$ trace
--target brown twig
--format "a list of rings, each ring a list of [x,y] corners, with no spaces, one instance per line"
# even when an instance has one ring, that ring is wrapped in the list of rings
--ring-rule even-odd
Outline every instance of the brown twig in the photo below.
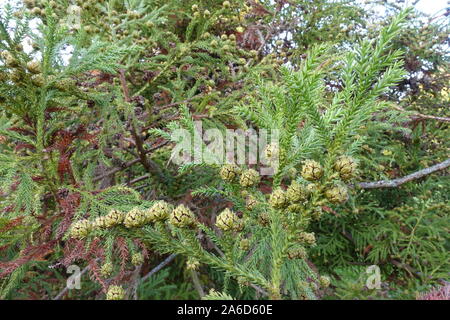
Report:
[[[127,183],[127,185],[131,185],[144,180],[149,178],[151,176],[148,174],[141,176],[132,180]]]
[[[384,180],[373,182],[364,182],[358,183],[358,186],[363,189],[387,188],[392,188],[397,187],[401,185],[410,181],[416,180],[433,173],[450,167],[450,158],[442,162],[427,168],[418,171],[403,177],[397,179],[391,180]]]
[[[143,143],[142,138],[138,132],[134,123],[133,119],[130,119],[131,129],[131,133],[135,141],[138,152],[140,162],[149,173],[158,177],[162,181],[166,180],[164,175],[161,169],[152,161],[147,158]],[[125,70],[121,69],[119,75],[121,85],[125,100],[128,104],[132,101],[129,93],[129,89],[127,83],[126,84]]]
[[[420,273],[415,270],[414,268],[409,265],[405,263],[403,263],[394,259],[391,259],[390,262],[399,268],[406,270],[409,274],[411,276],[413,276],[419,279],[421,278],[421,277]]]
[[[158,106],[153,106],[153,112],[156,113],[179,105],[186,104],[198,98],[204,97],[205,95],[206,94],[202,93],[181,101],[169,103],[164,105]],[[142,132],[155,126],[153,125],[149,125],[151,126],[146,126],[142,128]],[[145,117],[149,115],[149,112],[144,112],[146,113],[143,113],[142,117]],[[155,119],[158,120],[158,119],[159,118]]]
[[[200,282],[200,280],[196,271],[192,270],[191,271],[191,275],[193,282],[194,286],[196,289],[200,297],[201,298],[205,296],[205,293],[202,286]]]
[[[101,180],[106,177],[107,177],[132,166],[137,163],[139,163],[141,159],[137,157],[137,159],[132,160],[125,163],[119,167],[117,167],[106,172],[101,175],[98,176],[93,179],[93,182],[97,182]],[[168,144],[170,142],[168,141],[164,141],[164,142],[157,145],[147,150],[145,150],[146,155],[147,154],[160,148]]]
[[[138,289],[140,281],[140,274],[142,267],[142,265],[140,265],[135,268],[132,278],[133,278],[132,284],[129,289],[130,295],[131,296],[133,300],[138,300]]]
[[[411,115],[412,121],[429,120],[434,120],[442,122],[450,122],[450,118],[446,117],[441,117],[437,116],[427,115],[416,112]],[[393,106],[396,110],[404,112],[408,112],[408,111],[398,106]]]
[[[163,261],[149,272],[143,277],[141,278],[141,282],[143,282],[166,266],[167,265],[173,260],[174,260],[177,255],[178,254],[172,254],[169,256]]]
[[[434,120],[442,122],[450,122],[450,118],[446,117],[442,117],[436,116],[426,115],[418,113],[413,115],[412,116],[413,120]]]
[[[188,103],[197,98],[199,98],[205,96],[205,95],[206,94],[202,93],[181,101],[170,103],[160,106],[156,108],[155,107],[156,111],[159,111],[167,109],[179,105]]]
[[[260,287],[254,284],[250,283],[250,287],[254,288],[255,290],[265,296],[269,296],[269,293]]]

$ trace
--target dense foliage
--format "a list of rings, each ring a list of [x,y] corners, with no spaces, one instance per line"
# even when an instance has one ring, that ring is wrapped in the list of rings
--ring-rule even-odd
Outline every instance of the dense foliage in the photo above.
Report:
[[[163,0],[93,1],[27,0],[0,5],[0,298],[5,299],[403,299],[442,297],[441,288],[449,285],[450,262],[449,141],[449,9],[431,17],[388,1],[319,0],[183,1]],[[202,136],[202,130],[214,129],[225,136],[226,130],[265,130],[278,141],[267,143],[252,163],[227,163],[222,155],[209,148],[210,137]],[[203,156],[176,161],[180,139],[188,136],[198,143],[192,150]],[[81,289],[65,289],[73,264],[81,269]],[[262,167],[271,168],[272,175],[261,174]],[[379,271],[381,284],[371,286]]]

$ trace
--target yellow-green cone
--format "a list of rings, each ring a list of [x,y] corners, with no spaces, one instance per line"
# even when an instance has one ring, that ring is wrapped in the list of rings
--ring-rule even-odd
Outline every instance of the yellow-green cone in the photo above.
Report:
[[[287,254],[289,259],[306,259],[307,257],[307,253],[306,249],[302,246],[297,245],[289,249]]]
[[[113,266],[112,263],[108,262],[104,264],[103,264],[100,270],[100,275],[101,273],[102,277],[108,277],[112,274],[113,270]]]
[[[147,222],[161,221],[165,220],[169,218],[170,214],[173,210],[173,206],[166,202],[161,200],[154,203],[152,207],[149,209],[145,211],[145,217]]]
[[[292,181],[291,185],[288,188],[286,192],[286,196],[288,201],[292,203],[297,203],[303,201],[307,199],[307,192],[303,187],[303,186],[296,181]]]
[[[347,201],[348,199],[348,192],[346,187],[341,185],[337,185],[339,186],[332,187],[331,189],[326,190],[325,195],[330,202],[337,204],[343,203]]]
[[[327,276],[322,276],[319,278],[319,282],[321,286],[325,288],[329,287],[329,286],[331,282],[330,278]]]
[[[308,245],[313,246],[316,244],[316,240],[315,235],[314,233],[302,232],[301,231],[298,238],[300,242]]]
[[[93,229],[103,229],[107,227],[106,224],[106,220],[105,216],[100,216],[95,219],[92,224]]]
[[[250,211],[254,209],[258,203],[255,197],[254,197],[250,195],[249,195],[246,200],[246,209]]]
[[[200,266],[200,262],[197,260],[193,258],[188,258],[186,265],[186,266],[188,270],[192,270],[194,271],[198,270],[199,266]]]
[[[234,180],[241,171],[239,167],[237,165],[231,164],[227,164],[223,166],[222,167],[219,173],[221,178],[226,181],[228,181],[230,182]]]
[[[74,238],[79,239],[85,238],[88,235],[92,228],[92,225],[90,221],[86,219],[82,219],[84,220],[80,220],[73,223],[70,230],[70,237]]]
[[[269,203],[272,207],[276,209],[280,209],[284,207],[285,206],[287,202],[286,193],[281,189],[277,189],[271,193],[269,200]]]
[[[322,177],[323,173],[323,169],[320,163],[317,162],[313,160],[306,160],[303,165],[301,172],[301,176],[306,180],[310,181],[314,181],[319,179]]]
[[[334,165],[334,170],[339,173],[339,175],[342,180],[348,180],[354,177],[356,173],[357,169],[357,165],[354,159],[350,157],[346,156],[340,156],[336,161]]]
[[[124,221],[124,225],[128,228],[142,227],[145,223],[145,216],[143,212],[143,211],[138,208],[133,208],[133,209],[129,211],[126,215]]]
[[[40,63],[36,61],[29,61],[26,66],[28,71],[34,74],[37,74],[41,72]]]
[[[144,256],[140,253],[134,253],[131,258],[131,262],[134,266],[138,266],[142,264],[143,264],[144,260]]]
[[[270,161],[271,161],[279,156],[279,148],[278,144],[272,143],[270,144],[269,144],[265,147],[264,152],[265,157]]]
[[[108,290],[106,297],[107,300],[123,300],[125,297],[125,291],[121,286],[113,285],[109,287]]]
[[[241,176],[240,179],[240,185],[244,187],[250,187],[255,185],[259,183],[260,179],[259,173],[255,170],[253,169],[249,169],[245,171],[244,171]]]
[[[118,210],[114,209],[112,209],[105,217],[105,224],[107,228],[110,228],[114,226],[119,225],[124,222],[125,214]]]
[[[240,220],[236,214],[228,208],[223,211],[217,216],[216,225],[217,227],[223,231],[227,232],[228,231],[238,231],[240,230],[242,226]]]
[[[171,212],[169,222],[174,226],[182,228],[191,226],[195,224],[195,217],[193,213],[190,209],[183,205],[180,205],[177,207]]]

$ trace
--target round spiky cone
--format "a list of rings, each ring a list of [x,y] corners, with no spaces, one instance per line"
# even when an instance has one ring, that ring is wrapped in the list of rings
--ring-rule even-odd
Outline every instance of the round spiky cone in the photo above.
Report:
[[[259,183],[260,179],[259,173],[255,170],[253,169],[249,169],[245,171],[244,171],[241,176],[240,179],[240,185],[244,187],[250,187],[255,185]]]
[[[338,172],[341,179],[344,180],[348,180],[354,177],[356,173],[357,169],[357,165],[355,160],[352,158],[348,156],[340,156],[336,161],[334,165],[334,169]]]
[[[237,215],[234,212],[227,208],[218,215],[216,222],[216,226],[223,231],[236,231],[240,230],[242,226]]]
[[[286,194],[282,189],[278,189],[274,191],[273,191],[269,199],[269,203],[272,207],[276,209],[280,209],[284,207],[285,206],[287,202]]]
[[[329,287],[329,286],[331,282],[330,278],[327,276],[320,276],[319,281],[320,285],[325,288]]]
[[[305,248],[303,246],[297,245],[298,246],[291,247],[288,251],[288,258],[291,259],[303,259],[307,258],[307,252]]]
[[[195,259],[190,257],[187,261],[186,266],[188,270],[194,270],[192,271],[198,270],[199,266],[200,266],[200,262],[199,261]]]
[[[26,66],[28,71],[34,74],[39,74],[41,72],[40,63],[37,61],[29,61]]]
[[[258,203],[256,198],[250,195],[249,195],[246,200],[246,209],[250,211],[254,209]]]
[[[297,203],[301,201],[303,201],[307,199],[307,191],[303,188],[301,184],[296,181],[292,181],[291,185],[288,188],[286,192],[286,196],[288,201],[292,203]]]
[[[10,78],[10,80],[17,84],[19,84],[23,79],[23,75],[24,75],[20,69],[13,69],[13,71],[9,74]]]
[[[13,68],[17,67],[19,64],[18,60],[14,58],[14,56],[10,53],[6,51],[5,50],[2,54],[3,57],[5,61],[5,65],[8,67]]]
[[[262,212],[258,217],[258,221],[262,226],[266,226],[270,224],[270,217],[266,212]]]
[[[144,260],[144,256],[140,253],[134,253],[131,258],[131,262],[134,266],[138,266],[142,264],[143,264]]]
[[[100,270],[100,274],[104,277],[108,277],[112,274],[113,270],[113,267],[112,263],[108,262],[104,264],[103,264]]]
[[[298,203],[293,203],[295,204],[290,204],[287,208],[287,209],[289,212],[300,213],[302,212],[303,207],[302,205]]]
[[[301,231],[298,238],[301,243],[307,244],[313,246],[316,244],[316,240],[315,235],[314,233],[302,232]]]
[[[347,201],[348,199],[348,191],[346,187],[344,186],[339,185],[334,187],[333,187],[325,192],[325,195],[330,202],[337,204],[343,203]]]
[[[305,190],[307,195],[310,195],[314,193],[319,190],[319,185],[316,183],[310,183],[306,185]]]
[[[171,212],[169,221],[173,226],[180,227],[180,228],[192,226],[195,222],[195,217],[193,213],[190,209],[183,205],[180,205],[177,207]]]
[[[70,231],[70,237],[74,238],[79,239],[85,238],[89,233],[92,227],[92,225],[90,221],[86,219],[81,220],[77,221],[76,222],[72,224]]]
[[[93,229],[102,229],[106,228],[106,220],[105,216],[99,216],[101,217],[97,217],[92,224]]]
[[[45,84],[45,82],[44,78],[42,74],[36,74],[31,77],[31,79],[32,83],[36,86],[41,87]]]
[[[317,162],[313,160],[306,160],[304,163],[303,168],[302,166],[301,174],[304,179],[309,181],[313,181],[317,180],[321,178],[323,174],[323,169],[320,163]]]
[[[278,144],[275,143],[271,143],[266,146],[264,150],[264,154],[265,156],[269,161],[274,159],[279,156],[279,148]]]
[[[125,297],[125,291],[121,286],[113,285],[109,287],[108,290],[106,297],[107,300],[123,300]]]
[[[250,247],[250,240],[248,239],[242,239],[240,242],[240,249],[244,251],[248,251]]]
[[[56,88],[62,91],[66,91],[74,87],[75,83],[75,81],[69,78],[65,78],[67,79],[62,79],[55,82],[54,84],[55,88]]]
[[[0,71],[0,82],[6,81],[7,80],[9,76],[8,76],[7,72],[4,71]]]
[[[120,224],[123,223],[125,216],[125,214],[119,210],[113,209],[105,216],[105,225],[107,228],[111,228],[112,227]]]
[[[124,221],[124,225],[128,228],[139,227],[145,224],[145,217],[143,212],[138,208],[134,208],[128,212],[125,217]]]
[[[151,208],[145,211],[145,217],[147,222],[162,221],[167,219],[170,215],[170,214],[173,210],[173,206],[166,202],[162,200],[160,201],[155,202]]]
[[[222,167],[219,174],[222,179],[226,181],[233,181],[241,171],[239,167],[237,165],[231,164],[227,164],[223,166]]]

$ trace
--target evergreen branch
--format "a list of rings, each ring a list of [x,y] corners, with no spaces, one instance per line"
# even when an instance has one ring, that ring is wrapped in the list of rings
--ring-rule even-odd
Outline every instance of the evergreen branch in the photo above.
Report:
[[[264,277],[255,270],[250,270],[242,266],[232,264],[222,258],[216,256],[204,250],[200,245],[196,239],[189,239],[192,241],[181,242],[168,236],[165,231],[161,232],[151,228],[147,228],[144,233],[139,236],[142,240],[146,240],[154,244],[158,245],[161,251],[173,252],[188,256],[189,257],[194,257],[200,261],[205,263],[214,268],[218,268],[229,272],[237,277],[241,277],[253,283],[261,286],[264,288],[270,288],[270,285]]]

